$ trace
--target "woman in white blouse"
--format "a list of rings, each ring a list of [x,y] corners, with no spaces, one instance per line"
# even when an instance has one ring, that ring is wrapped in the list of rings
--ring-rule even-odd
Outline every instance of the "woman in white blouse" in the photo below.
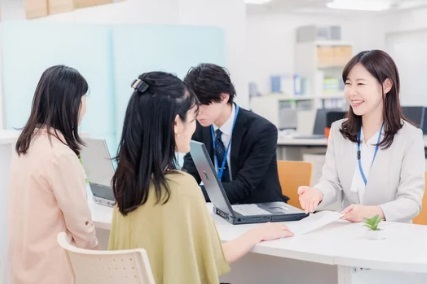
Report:
[[[388,221],[408,222],[420,212],[424,188],[424,175],[425,169],[423,135],[421,130],[412,125],[403,117],[399,100],[399,89],[400,85],[398,71],[393,59],[386,53],[380,50],[362,51],[352,58],[344,68],[342,76],[345,86],[344,92],[349,105],[348,118],[332,123],[325,163],[320,181],[313,187],[301,186],[298,190],[301,206],[307,212],[313,212],[337,201],[341,201],[343,219],[353,222],[359,222],[376,215]]]

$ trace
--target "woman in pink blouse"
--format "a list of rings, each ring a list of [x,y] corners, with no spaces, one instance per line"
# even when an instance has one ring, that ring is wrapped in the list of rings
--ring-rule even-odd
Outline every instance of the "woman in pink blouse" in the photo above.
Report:
[[[98,245],[86,198],[84,171],[79,161],[79,153],[82,142],[78,134],[78,127],[86,109],[86,95],[89,85],[77,70],[64,66],[54,66],[47,69],[42,75],[35,92],[30,116],[16,144],[16,153],[12,159],[10,185],[10,212],[9,221],[11,269],[11,283],[64,284],[73,282],[73,273],[65,252],[57,244],[56,237],[59,232],[65,231],[71,240],[77,247],[93,249]]]

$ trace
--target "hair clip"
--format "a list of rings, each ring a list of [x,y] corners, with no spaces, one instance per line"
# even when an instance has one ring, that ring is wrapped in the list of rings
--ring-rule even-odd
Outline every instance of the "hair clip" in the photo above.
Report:
[[[149,87],[149,85],[144,81],[140,79],[135,79],[131,85],[132,89],[133,88],[142,94],[147,91],[147,90]]]

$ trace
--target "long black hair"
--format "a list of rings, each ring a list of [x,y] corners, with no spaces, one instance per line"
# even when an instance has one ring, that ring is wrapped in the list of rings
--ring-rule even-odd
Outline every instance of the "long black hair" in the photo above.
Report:
[[[175,156],[176,146],[174,127],[175,118],[177,114],[182,121],[186,121],[188,111],[194,107],[198,107],[199,102],[193,92],[176,76],[168,73],[160,72],[149,72],[139,76],[131,86],[135,89],[129,101],[124,120],[122,134],[116,158],[118,165],[112,180],[112,186],[119,211],[124,215],[134,210],[147,201],[150,183],[154,184],[155,192],[158,203],[163,200],[163,204],[169,200],[170,190],[166,182],[166,173],[176,168],[176,160]]]
[[[19,155],[27,153],[29,147],[36,128],[46,127],[48,135],[52,135],[50,130],[53,129],[53,134],[78,155],[80,152],[80,147],[83,143],[78,134],[79,112],[81,105],[81,98],[88,92],[88,85],[86,80],[76,69],[62,65],[58,65],[51,67],[44,71],[39,81],[34,94],[30,116],[19,137],[16,144],[16,150]],[[58,131],[65,137],[63,142],[56,132]]]
[[[400,81],[397,66],[391,57],[385,52],[381,50],[370,50],[361,52],[353,57],[346,65],[343,71],[342,76],[343,81],[346,81],[350,72],[355,65],[360,63],[378,82],[382,86],[384,82],[387,79],[391,80],[392,86],[390,90],[387,94],[384,94],[384,90],[381,86],[382,92],[382,98],[384,105],[383,111],[384,131],[384,139],[378,144],[384,149],[390,147],[393,141],[394,136],[403,125],[400,119],[404,119],[401,109],[399,97],[400,87]],[[360,131],[362,124],[362,118],[354,113],[350,105],[347,116],[348,118],[342,125],[341,132],[343,136],[353,142],[358,142],[358,132]]]

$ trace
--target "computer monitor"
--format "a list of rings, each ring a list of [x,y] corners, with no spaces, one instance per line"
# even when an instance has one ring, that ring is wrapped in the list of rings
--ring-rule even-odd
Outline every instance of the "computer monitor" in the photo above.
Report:
[[[422,125],[421,129],[422,129],[424,135],[427,135],[427,109],[426,106],[424,109],[424,113]]]
[[[402,110],[403,114],[407,120],[408,119],[411,122],[416,126],[422,129],[426,128],[427,127],[423,125],[424,123],[425,111],[425,107],[423,106],[402,106]]]
[[[317,109],[315,121],[313,130],[313,134],[316,135],[324,135],[325,127],[327,127],[327,114],[330,112],[342,112],[342,110],[340,109],[336,109],[324,108],[322,109]]]
[[[326,127],[330,128],[333,122],[334,122],[341,119],[345,118],[347,112],[345,111],[329,111],[331,112],[327,112],[326,117]]]

